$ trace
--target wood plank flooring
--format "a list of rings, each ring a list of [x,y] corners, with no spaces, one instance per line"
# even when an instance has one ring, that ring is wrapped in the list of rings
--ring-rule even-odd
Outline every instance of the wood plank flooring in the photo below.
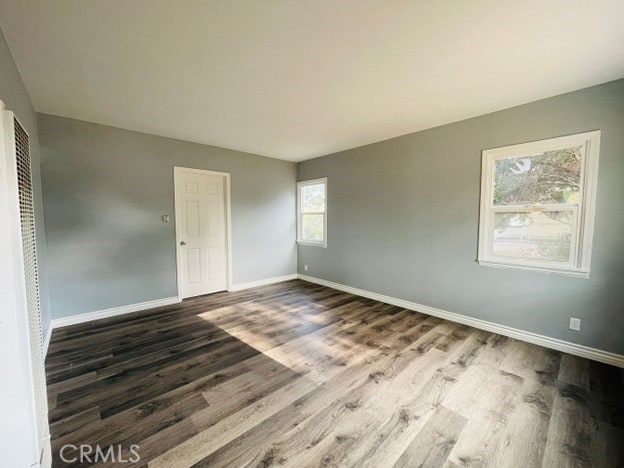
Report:
[[[624,393],[616,368],[302,281],[289,282],[233,293],[220,293],[187,300],[175,305],[55,330],[46,360],[54,466],[114,466],[109,446],[116,460],[135,461],[118,466],[180,467],[281,466],[453,467],[458,466],[526,467],[624,467]],[[80,444],[95,448],[82,462],[78,458]],[[96,443],[108,458],[95,460]],[[70,444],[76,448],[65,449],[63,462],[59,449]]]

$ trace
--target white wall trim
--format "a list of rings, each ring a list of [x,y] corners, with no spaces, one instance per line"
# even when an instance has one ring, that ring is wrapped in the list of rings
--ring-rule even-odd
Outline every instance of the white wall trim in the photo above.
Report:
[[[47,355],[48,350],[51,339],[52,333],[54,327],[53,326],[51,322],[48,326],[48,328],[45,338],[44,336],[44,341],[43,346],[44,344],[44,350],[43,354],[44,360]]]
[[[135,312],[173,304],[180,303],[181,299],[176,296],[133,304],[96,311],[60,318],[52,319],[45,341],[45,347],[46,355],[49,344],[51,338],[52,330],[63,327],[117,316]],[[297,274],[290,274],[283,276],[268,278],[251,282],[234,285],[228,291],[237,291],[292,280],[299,278]]]
[[[179,303],[180,299],[176,296],[133,304],[96,311],[60,318],[52,319],[50,329],[54,329],[96,320],[113,317],[143,310]]]
[[[537,345],[615,366],[624,368],[624,355],[617,354],[553,338],[514,328],[451,312],[420,304],[364,290],[306,275],[299,274],[298,279],[318,284],[342,291],[397,306],[445,319],[483,330],[499,334]]]
[[[260,280],[245,283],[235,284],[231,286],[228,290],[229,292],[239,291],[252,288],[293,280],[298,278],[298,274],[290,274],[288,275],[268,278]]]
[[[624,369],[624,355],[609,352],[586,346],[565,341],[475,318],[412,302],[306,275],[298,274],[291,274],[234,285],[228,290],[232,292],[293,280],[298,278],[305,281],[329,287],[338,290],[445,319],[483,330],[499,334],[548,348],[619,367]],[[179,297],[172,297],[123,306],[61,318],[53,319],[46,339],[46,354],[52,330],[57,328],[120,315],[143,310],[179,303]]]
[[[52,459],[51,438],[48,432],[48,434],[43,441],[43,447],[41,450],[41,461],[39,465],[35,465],[41,468],[47,468],[52,467]]]

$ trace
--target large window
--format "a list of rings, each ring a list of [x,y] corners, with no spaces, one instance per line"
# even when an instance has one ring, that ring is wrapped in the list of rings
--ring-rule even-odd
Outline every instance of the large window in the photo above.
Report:
[[[298,194],[297,219],[297,239],[299,243],[317,245],[326,247],[327,243],[327,219],[326,215],[327,197],[327,178],[317,179],[297,183]]]
[[[587,277],[589,273],[600,138],[601,132],[597,131],[483,151],[482,164],[482,184],[478,260],[481,265],[524,268]]]

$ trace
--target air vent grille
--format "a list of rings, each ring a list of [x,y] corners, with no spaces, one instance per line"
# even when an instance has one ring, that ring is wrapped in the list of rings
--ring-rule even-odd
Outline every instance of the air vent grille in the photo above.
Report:
[[[35,395],[38,434],[40,439],[46,437],[48,432],[45,371],[44,370],[44,347],[42,329],[37,260],[34,205],[33,198],[32,177],[28,135],[18,121],[14,118],[16,161],[23,254],[29,333]]]

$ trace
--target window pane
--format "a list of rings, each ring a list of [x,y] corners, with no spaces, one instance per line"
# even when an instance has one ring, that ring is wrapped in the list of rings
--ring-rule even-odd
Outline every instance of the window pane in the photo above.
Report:
[[[320,183],[318,184],[301,186],[301,213],[312,212],[325,212],[325,184]]]
[[[323,241],[324,231],[324,214],[302,214],[302,223],[301,230],[302,240],[307,241]]]
[[[530,259],[565,262],[570,260],[573,223],[573,215],[571,211],[548,211],[546,212],[523,212],[495,213],[495,220],[493,250],[493,255],[501,257],[508,257],[520,259]]]
[[[508,205],[512,204],[523,205],[529,204],[580,203],[581,146],[576,147],[546,152],[534,156],[506,158],[495,161],[495,168],[493,201],[495,205]]]

